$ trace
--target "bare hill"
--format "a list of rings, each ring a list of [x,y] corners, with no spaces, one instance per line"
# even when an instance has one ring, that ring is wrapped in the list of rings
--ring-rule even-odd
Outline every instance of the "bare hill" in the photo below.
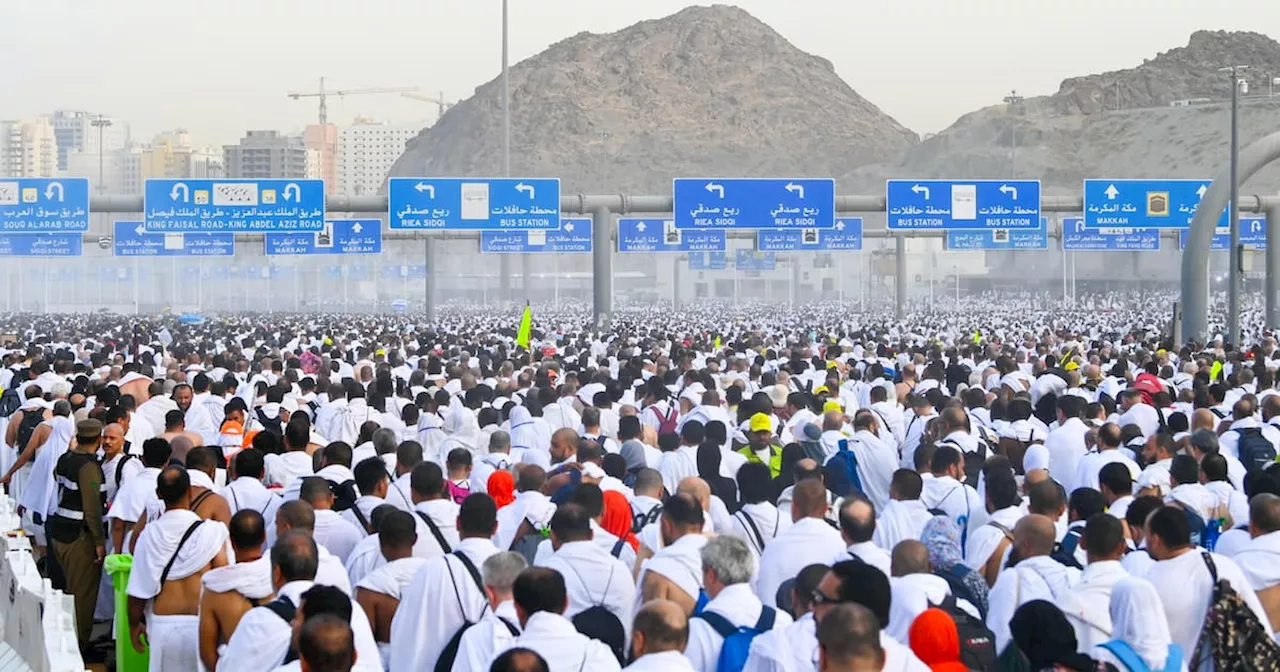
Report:
[[[673,176],[835,176],[847,174],[863,165],[893,160],[917,142],[917,136],[860,96],[836,74],[830,62],[800,50],[762,22],[737,7],[691,7],[661,19],[643,22],[606,36],[582,32],[511,68],[512,127],[510,136],[513,175],[560,177],[565,192],[610,193],[667,193]],[[416,137],[390,172],[392,176],[490,176],[502,174],[502,91],[500,77],[479,87],[474,96],[450,109],[439,122]]]
[[[1280,74],[1280,43],[1257,33],[1198,32],[1193,34],[1187,46],[1169,50],[1131,69],[1064,80],[1056,94],[1027,98],[1019,110],[999,104],[964,115],[949,128],[908,149],[894,161],[864,167],[844,176],[843,190],[880,190],[885,177],[1022,177],[1043,179],[1049,193],[1078,193],[1083,177],[1198,178],[1213,176],[1228,160],[1230,82],[1217,68],[1230,64],[1251,65],[1244,78],[1251,84],[1240,110],[1241,146],[1280,128],[1280,95],[1269,98],[1268,78]],[[1246,185],[1255,192],[1280,189],[1280,168],[1268,168]]]

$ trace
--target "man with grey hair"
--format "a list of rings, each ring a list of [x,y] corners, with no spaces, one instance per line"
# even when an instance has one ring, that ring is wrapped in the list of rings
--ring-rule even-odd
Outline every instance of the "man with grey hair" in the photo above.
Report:
[[[481,568],[485,594],[489,607],[480,621],[465,631],[459,643],[455,666],[459,669],[484,670],[496,652],[510,648],[520,630],[512,593],[512,587],[517,576],[528,567],[527,561],[521,554],[511,551],[503,551],[493,555],[484,561]]]
[[[1187,442],[1187,453],[1196,459],[1197,463],[1202,463],[1205,457],[1212,455],[1221,455],[1226,459],[1228,479],[1235,490],[1244,492],[1244,480],[1247,470],[1240,460],[1231,455],[1221,452],[1221,443],[1217,434],[1209,430],[1198,429],[1189,436]]]
[[[748,584],[756,570],[754,556],[743,540],[733,536],[724,535],[711,538],[700,551],[705,590],[710,600],[702,613],[691,619],[689,626],[689,638],[685,653],[695,670],[710,671],[719,667],[721,651],[725,638],[742,628],[750,629],[754,636],[778,628],[783,628],[791,624],[792,618],[787,613],[764,605]],[[745,660],[729,661],[735,669],[741,669]]]
[[[487,485],[489,477],[496,471],[509,469],[514,462],[511,455],[511,438],[508,432],[501,430],[497,430],[490,435],[489,440],[488,453],[479,457],[474,463],[470,477],[471,491],[487,493]]]

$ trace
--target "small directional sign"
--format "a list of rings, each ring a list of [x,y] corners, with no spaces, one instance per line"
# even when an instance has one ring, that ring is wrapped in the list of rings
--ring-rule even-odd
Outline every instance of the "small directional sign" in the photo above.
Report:
[[[235,235],[231,233],[179,233],[169,234],[148,232],[141,221],[115,221],[113,229],[113,255],[119,257],[167,257],[190,256],[235,256]]]
[[[329,220],[321,231],[265,234],[265,252],[269,256],[335,254],[340,255],[381,254],[383,241],[381,223],[379,219],[356,219],[352,220]]]
[[[863,246],[863,218],[838,218],[833,229],[798,229],[760,230],[757,234],[757,248],[761,251],[854,251],[861,250]]]
[[[584,218],[564,218],[560,230],[490,231],[482,231],[480,252],[487,253],[590,253],[592,249],[592,219]]]

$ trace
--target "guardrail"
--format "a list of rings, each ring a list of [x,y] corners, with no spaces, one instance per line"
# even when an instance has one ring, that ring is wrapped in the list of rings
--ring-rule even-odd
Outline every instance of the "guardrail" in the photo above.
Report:
[[[35,672],[80,672],[86,669],[79,651],[75,627],[75,613],[73,597],[53,588],[50,581],[41,577],[36,567],[29,539],[22,534],[14,502],[0,488],[0,552],[0,620],[0,631],[3,635],[3,642],[0,646],[0,670],[31,670]]]

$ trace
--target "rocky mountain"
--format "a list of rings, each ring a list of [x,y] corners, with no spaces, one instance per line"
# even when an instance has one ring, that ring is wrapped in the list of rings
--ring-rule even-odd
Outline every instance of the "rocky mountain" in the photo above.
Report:
[[[799,50],[771,28],[741,9],[725,6],[693,7],[604,36],[582,32],[510,68],[512,116],[511,139],[512,175],[561,177],[564,193],[667,193],[675,176],[839,176],[865,165],[893,161],[918,142],[918,137],[854,91],[826,60]],[[479,87],[473,97],[454,106],[433,126],[416,136],[391,171],[392,176],[485,176],[502,174],[502,91],[500,77]]]
[[[1269,78],[1280,74],[1280,43],[1257,33],[1200,31],[1192,35],[1188,45],[1164,52],[1132,69],[1067,79],[1053,95],[1026,98],[1020,106],[1000,104],[966,114],[945,130],[904,151],[896,160],[861,168],[841,177],[842,191],[880,189],[885,177],[1014,177],[1041,178],[1048,193],[1079,193],[1081,180],[1087,177],[1147,178],[1160,177],[1204,178],[1215,175],[1228,161],[1230,119],[1228,75],[1217,70],[1224,65],[1247,64],[1248,93],[1241,99],[1240,124],[1241,147],[1280,128],[1280,96],[1270,97]],[[1265,169],[1245,185],[1256,193],[1280,190],[1280,168]]]

